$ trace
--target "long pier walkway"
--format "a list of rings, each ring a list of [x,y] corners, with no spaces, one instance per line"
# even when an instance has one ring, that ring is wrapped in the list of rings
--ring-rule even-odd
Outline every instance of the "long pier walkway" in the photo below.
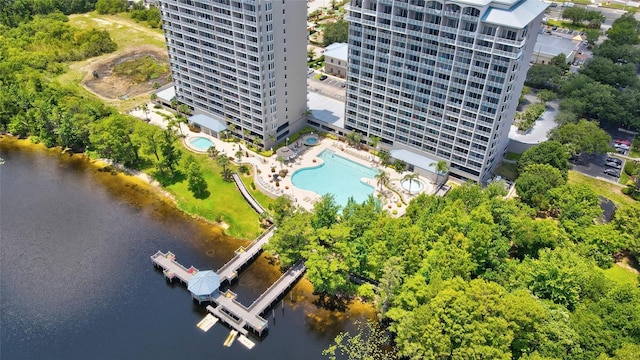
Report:
[[[262,249],[263,245],[269,241],[275,231],[275,226],[270,226],[266,231],[253,241],[246,247],[241,247],[235,251],[235,256],[216,271],[220,278],[221,283],[233,281],[238,275],[238,271],[258,255]]]
[[[183,283],[187,284],[189,280],[198,270],[198,269],[192,266],[188,269],[179,263],[175,259],[175,255],[171,252],[163,253],[159,251],[150,257],[155,266],[159,266],[163,269],[163,273],[166,278],[170,280],[177,278]]]
[[[266,290],[248,307],[236,300],[237,296],[230,289],[223,293],[218,289],[203,301],[211,301],[212,305],[207,306],[207,310],[223,322],[244,335],[251,331],[260,336],[268,329],[268,321],[261,316],[273,304],[300,278],[307,268],[303,262],[298,262],[290,268],[275,282]],[[258,255],[263,245],[267,243],[275,231],[275,226],[272,226],[248,246],[239,248],[235,256],[220,268],[217,272],[220,278],[221,286],[225,282],[230,282],[238,276],[238,271]],[[189,281],[198,270],[194,267],[187,268],[176,261],[174,254],[170,252],[164,253],[159,251],[150,257],[154,265],[162,268],[164,276],[170,280],[177,278],[182,282],[188,285]]]
[[[245,335],[247,334],[247,328],[261,336],[268,326],[268,321],[261,316],[264,312],[278,300],[302,275],[306,269],[306,267],[303,262],[298,262],[286,272],[264,292],[247,308],[236,299],[236,294],[229,290],[216,296],[212,300],[217,306],[207,306],[207,310],[222,321]]]
[[[255,211],[259,214],[265,213],[265,210],[255,198],[249,193],[241,179],[237,173],[233,173],[233,179],[237,187],[245,199]]]

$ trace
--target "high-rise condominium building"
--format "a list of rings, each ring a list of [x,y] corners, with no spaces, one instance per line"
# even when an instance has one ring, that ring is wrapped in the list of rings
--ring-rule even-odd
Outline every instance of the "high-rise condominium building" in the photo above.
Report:
[[[159,0],[168,51],[177,100],[192,107],[196,113],[202,114],[218,124],[218,129],[226,127],[234,131],[236,136],[257,141],[267,148],[278,142],[284,141],[288,135],[304,127],[306,107],[306,15],[307,9],[305,1],[267,0]]]
[[[471,180],[484,182],[506,151],[509,129],[513,119],[546,4],[538,0],[465,0],[443,1],[413,0],[351,0],[348,10],[349,32],[349,55],[345,123],[346,130],[354,130],[368,137],[377,136],[386,147],[404,154],[411,153],[407,162],[415,161],[417,166],[430,160],[447,162],[452,175]]]

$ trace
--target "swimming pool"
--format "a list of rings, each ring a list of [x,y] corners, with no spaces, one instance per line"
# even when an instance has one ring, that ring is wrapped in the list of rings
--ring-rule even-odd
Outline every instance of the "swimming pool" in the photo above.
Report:
[[[194,137],[189,140],[190,145],[197,150],[202,151],[207,151],[213,144],[211,140],[207,138],[201,137]]]
[[[319,144],[319,140],[315,137],[311,136],[304,138],[304,144],[308,146],[314,146]]]
[[[365,178],[374,179],[379,171],[359,164],[338,155],[331,150],[325,150],[317,156],[325,162],[317,167],[298,170],[292,176],[292,181],[293,185],[299,188],[312,191],[318,194],[323,195],[331,193],[335,196],[336,203],[342,206],[346,205],[349,197],[353,197],[356,202],[360,203],[366,200],[368,196],[374,192],[375,188],[360,181],[361,178]]]

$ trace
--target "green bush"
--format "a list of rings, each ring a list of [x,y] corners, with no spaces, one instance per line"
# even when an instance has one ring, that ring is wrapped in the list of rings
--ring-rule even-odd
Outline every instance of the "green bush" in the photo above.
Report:
[[[624,172],[628,175],[632,177],[637,165],[636,164],[634,161],[628,161],[625,163],[624,170]]]

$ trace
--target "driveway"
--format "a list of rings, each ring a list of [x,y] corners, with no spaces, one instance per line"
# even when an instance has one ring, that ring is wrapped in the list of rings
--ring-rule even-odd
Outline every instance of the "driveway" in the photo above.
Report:
[[[618,177],[612,176],[604,173],[604,169],[609,168],[605,165],[606,159],[610,156],[606,154],[599,154],[595,155],[587,154],[583,154],[576,160],[570,161],[573,170],[589,176],[606,180],[617,183],[618,181]],[[624,159],[622,159],[623,163],[621,169],[616,169],[616,171],[621,172],[624,167]]]

